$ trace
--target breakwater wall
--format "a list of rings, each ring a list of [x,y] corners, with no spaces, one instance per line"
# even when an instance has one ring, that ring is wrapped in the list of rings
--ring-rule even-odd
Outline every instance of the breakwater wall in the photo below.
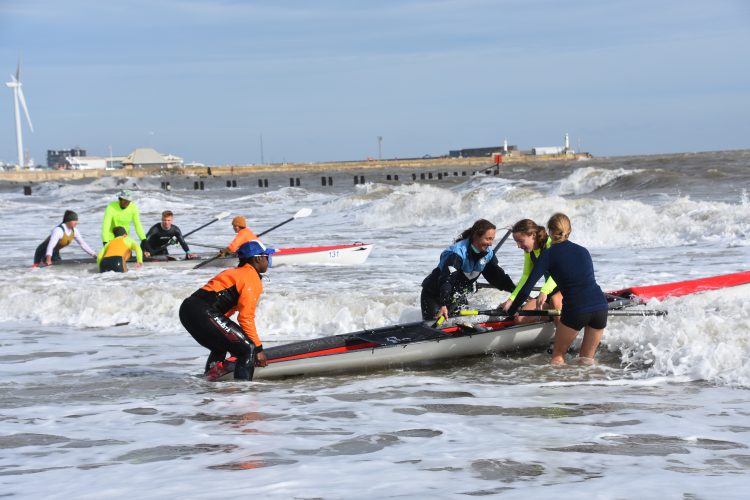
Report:
[[[108,170],[97,169],[87,170],[32,170],[0,171],[0,181],[12,183],[27,183],[51,181],[61,181],[105,177],[131,177],[136,178],[155,175],[208,176],[232,176],[254,174],[287,174],[304,173],[308,174],[352,170],[399,170],[412,169],[416,170],[443,169],[454,170],[458,169],[479,170],[492,168],[493,164],[490,158],[430,158],[401,160],[397,159],[364,161],[307,163],[295,163],[260,165],[221,165],[200,167],[158,168],[149,167]],[[520,155],[503,157],[503,164],[525,162],[542,162],[566,160],[574,160],[580,157],[591,157],[585,153],[573,155],[558,155],[536,156]]]

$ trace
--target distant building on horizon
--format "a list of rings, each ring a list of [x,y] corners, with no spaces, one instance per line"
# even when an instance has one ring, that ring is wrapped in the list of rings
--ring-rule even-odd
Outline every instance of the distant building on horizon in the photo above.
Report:
[[[124,168],[177,168],[183,166],[184,160],[177,156],[169,154],[167,155],[162,155],[152,148],[137,148],[121,162]]]
[[[67,150],[47,150],[47,166],[50,168],[62,169],[63,168],[69,168],[70,166],[66,159],[69,157],[86,157],[86,151],[78,146]]]
[[[110,169],[118,169],[123,168],[122,163],[125,157],[109,157],[87,156],[82,156],[80,157],[67,157],[66,160],[68,164],[68,168],[72,170]]]
[[[518,151],[516,145],[505,145],[491,147],[469,148],[449,151],[449,158],[491,157],[493,153]]]

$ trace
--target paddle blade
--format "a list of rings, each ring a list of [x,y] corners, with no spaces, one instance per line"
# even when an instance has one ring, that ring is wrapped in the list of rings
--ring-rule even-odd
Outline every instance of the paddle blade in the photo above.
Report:
[[[312,210],[309,208],[303,208],[298,211],[293,217],[294,219],[307,217],[312,214]]]
[[[227,211],[225,211],[215,216],[215,218],[216,220],[220,220],[225,218],[230,215],[231,212]]]

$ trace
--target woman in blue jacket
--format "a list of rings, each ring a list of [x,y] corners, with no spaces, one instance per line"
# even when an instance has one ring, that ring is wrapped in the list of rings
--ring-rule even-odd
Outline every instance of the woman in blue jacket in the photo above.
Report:
[[[556,330],[551,364],[560,365],[565,364],[565,354],[581,329],[585,329],[584,336],[579,355],[581,363],[591,364],[607,323],[608,309],[607,299],[596,282],[592,259],[587,249],[568,240],[571,230],[570,220],[565,214],[556,213],[549,220],[547,226],[552,242],[551,246],[541,252],[525,284],[507,310],[509,315],[515,315],[530,293],[534,285],[545,273],[552,277],[562,293],[563,303],[560,322]]]
[[[496,226],[487,220],[480,219],[462,233],[454,243],[441,253],[438,265],[425,279],[422,284],[421,305],[423,319],[428,320],[453,315],[464,305],[468,304],[467,295],[474,291],[474,284],[481,275],[494,287],[510,292],[515,288],[513,281],[500,267],[491,247],[496,234]]]

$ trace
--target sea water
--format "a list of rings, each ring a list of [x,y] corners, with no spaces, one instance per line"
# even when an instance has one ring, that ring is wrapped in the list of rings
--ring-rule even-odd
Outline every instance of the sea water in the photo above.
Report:
[[[217,268],[132,267],[128,274],[97,274],[86,266],[30,269],[34,250],[69,208],[78,212],[80,233],[98,249],[103,209],[123,187],[134,190],[146,230],[168,208],[185,233],[224,211],[246,216],[252,229],[261,232],[308,206],[314,213],[274,230],[263,240],[281,247],[367,242],[376,244],[367,263],[360,266],[291,266],[270,268],[257,314],[258,331],[266,346],[332,334],[419,320],[420,283],[436,264],[440,252],[479,217],[505,228],[523,217],[543,223],[556,211],[567,213],[574,224],[571,240],[590,249],[598,281],[605,291],[750,270],[750,151],[501,165],[498,175],[453,176],[454,167],[446,160],[447,178],[425,182],[385,180],[385,172],[367,171],[367,183],[352,185],[350,172],[329,172],[336,186],[321,186],[317,174],[303,176],[300,187],[257,188],[255,178],[238,176],[239,188],[226,188],[222,178],[206,179],[206,189],[194,190],[193,178],[170,177],[172,191],[162,190],[163,177],[35,183],[31,196],[24,196],[20,185],[0,184],[0,495],[19,498],[460,498],[478,496],[509,498],[746,498],[750,471],[750,314],[746,286],[650,303],[649,307],[669,310],[668,317],[611,317],[594,367],[550,367],[546,351],[489,356],[405,369],[249,383],[210,383],[200,378],[207,353],[181,327],[177,313],[181,301],[211,278]],[[233,235],[227,217],[187,238],[194,245],[225,245]],[[500,264],[517,280],[524,255],[509,239],[499,251]],[[494,307],[506,298],[503,292],[483,289],[471,299],[476,307]],[[75,243],[61,252],[64,259],[85,256]]]

